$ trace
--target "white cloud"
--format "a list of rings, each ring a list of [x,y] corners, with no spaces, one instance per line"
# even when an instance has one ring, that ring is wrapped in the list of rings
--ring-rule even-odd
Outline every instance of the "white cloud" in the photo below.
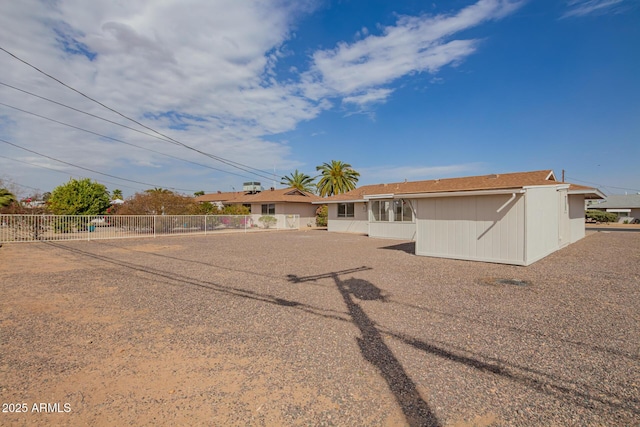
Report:
[[[306,95],[313,99],[325,96],[349,96],[367,91],[372,88],[388,84],[401,77],[414,72],[424,72],[435,73],[444,66],[455,64],[474,52],[477,47],[477,40],[449,40],[455,33],[474,27],[485,21],[499,19],[511,13],[521,5],[523,1],[493,0],[481,0],[475,4],[467,7],[452,15],[401,16],[394,26],[383,27],[381,35],[371,35],[350,44],[343,42],[333,49],[314,52],[312,69],[303,76]]]
[[[568,9],[563,16],[562,18],[583,16],[592,14],[596,14],[614,12],[618,11],[618,7],[625,3],[625,0],[568,0],[567,5]]]
[[[285,170],[301,166],[292,156],[292,148],[287,142],[277,142],[273,136],[289,131],[335,105],[350,105],[361,109],[387,100],[395,90],[388,85],[400,77],[417,72],[435,73],[443,67],[454,65],[477,50],[477,40],[455,39],[458,32],[512,13],[522,2],[506,0],[482,0],[451,15],[400,17],[395,25],[382,28],[379,35],[361,26],[358,41],[311,53],[312,63],[305,70],[303,62],[288,66],[288,80],[278,80],[277,66],[284,56],[296,55],[285,47],[301,15],[312,11],[316,1],[254,0],[167,0],[160,2],[148,0],[110,1],[61,0],[53,1],[23,0],[0,2],[0,45],[94,98],[200,150],[259,168]],[[164,176],[155,186],[207,189],[214,178],[218,189],[227,189],[240,178],[218,174],[139,149],[97,137],[0,107],[0,136],[31,149],[90,168],[147,182],[152,177]],[[161,142],[0,86],[3,102],[138,145],[241,174],[247,174],[165,142]],[[0,51],[1,80],[49,98],[128,125],[134,125],[52,81]],[[15,179],[30,184],[37,173],[46,181],[60,182],[59,177],[26,167],[19,167]],[[32,162],[33,155],[2,145],[3,155]],[[51,167],[68,171],[69,175],[86,173],[45,160],[40,160]],[[0,158],[0,170],[14,169],[16,165]]]
[[[342,101],[347,104],[355,104],[362,107],[366,106],[373,103],[384,102],[387,98],[394,90],[388,89],[370,89],[364,93],[355,95],[349,96],[344,97]]]

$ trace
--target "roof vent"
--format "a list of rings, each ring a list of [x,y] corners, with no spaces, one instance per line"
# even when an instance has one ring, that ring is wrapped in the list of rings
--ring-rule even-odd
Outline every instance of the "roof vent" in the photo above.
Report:
[[[492,174],[487,177],[490,179],[496,179],[500,176],[497,174]]]

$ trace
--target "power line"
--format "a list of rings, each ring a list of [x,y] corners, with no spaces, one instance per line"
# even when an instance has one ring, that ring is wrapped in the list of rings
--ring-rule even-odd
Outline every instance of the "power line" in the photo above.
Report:
[[[171,143],[171,142],[157,135],[140,130],[103,117],[87,112],[65,104],[36,94],[28,91],[0,81],[0,85],[4,86],[29,95],[49,102],[77,112],[133,131],[159,140],[164,142]],[[146,150],[170,157],[204,167],[214,170],[248,179],[252,179],[252,178],[232,172],[212,167],[153,150],[131,144],[128,144]],[[81,130],[85,130],[84,129],[41,116],[37,114],[20,109],[6,104],[1,104],[11,108],[13,108],[23,112],[61,124]],[[116,140],[116,141],[121,142],[123,141],[97,134],[99,136]]]
[[[249,177],[232,172],[231,172],[185,159],[158,151],[154,150],[131,143],[112,137],[105,135],[83,128],[60,121],[32,112],[8,104],[0,102],[0,105],[46,120],[65,126],[88,133],[107,139],[148,151],[196,165],[206,168],[238,176],[243,178],[252,179]]]
[[[152,187],[159,187],[156,185],[143,182],[120,177],[113,175],[101,172],[88,168],[77,165],[34,151],[0,138],[0,142],[3,142],[7,144],[20,149],[64,164],[81,169],[102,175],[117,179],[147,186]],[[177,187],[166,187],[168,188],[176,190],[191,192],[197,191],[198,190],[175,188]]]
[[[0,158],[2,158],[31,166],[49,170],[62,174],[69,175],[69,172],[56,169],[45,166],[16,159],[0,155]],[[101,183],[113,184],[112,185],[131,189],[136,190],[144,190],[144,188],[128,186],[128,185],[120,183],[116,183],[104,180],[98,181]],[[81,178],[88,178],[90,177],[74,174],[70,174],[73,176],[77,176]],[[40,190],[32,187],[28,187],[36,190]]]
[[[156,134],[161,136],[170,142],[211,158],[233,167],[267,179],[272,179],[276,177],[274,173],[273,176],[270,172],[255,168],[211,154],[190,146],[160,132],[114,109],[95,99],[72,87],[28,62],[22,59],[0,46],[0,49],[12,57],[40,73],[55,81],[85,98],[122,117]],[[262,175],[261,173],[268,174],[269,176]],[[252,170],[260,173],[250,172]]]
[[[616,189],[632,191],[636,192],[640,192],[640,189],[636,189],[621,187],[619,187],[597,183],[581,180],[570,177],[566,177],[567,180],[580,182],[583,183],[594,185],[601,187],[612,188]]]

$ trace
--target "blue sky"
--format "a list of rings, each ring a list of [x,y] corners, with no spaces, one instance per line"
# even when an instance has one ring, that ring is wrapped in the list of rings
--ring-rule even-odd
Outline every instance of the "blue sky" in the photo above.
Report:
[[[0,3],[0,47],[83,93],[185,145],[168,143],[15,90],[23,90],[145,132],[150,132],[77,94],[0,50],[0,138],[15,145],[0,142],[0,178],[22,186],[22,192],[49,191],[73,177],[89,177],[129,195],[150,187],[174,188],[183,193],[239,189],[243,181],[257,180],[270,187],[274,178],[299,170],[314,176],[316,166],[334,159],[348,162],[361,173],[361,184],[550,169],[576,183],[596,185],[606,193],[640,192],[640,5],[636,0],[480,1],[281,1],[132,1],[121,4],[109,1],[26,1]],[[69,127],[37,117],[25,111],[76,126]]]

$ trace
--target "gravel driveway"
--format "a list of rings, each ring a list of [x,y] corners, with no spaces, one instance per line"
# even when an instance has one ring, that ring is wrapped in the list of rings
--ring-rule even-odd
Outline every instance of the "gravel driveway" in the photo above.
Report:
[[[412,243],[317,231],[302,231],[59,243],[6,244],[0,250],[0,397],[3,404],[0,425],[172,425],[505,426],[640,426],[640,233],[596,233],[528,267],[521,267],[414,256]]]

